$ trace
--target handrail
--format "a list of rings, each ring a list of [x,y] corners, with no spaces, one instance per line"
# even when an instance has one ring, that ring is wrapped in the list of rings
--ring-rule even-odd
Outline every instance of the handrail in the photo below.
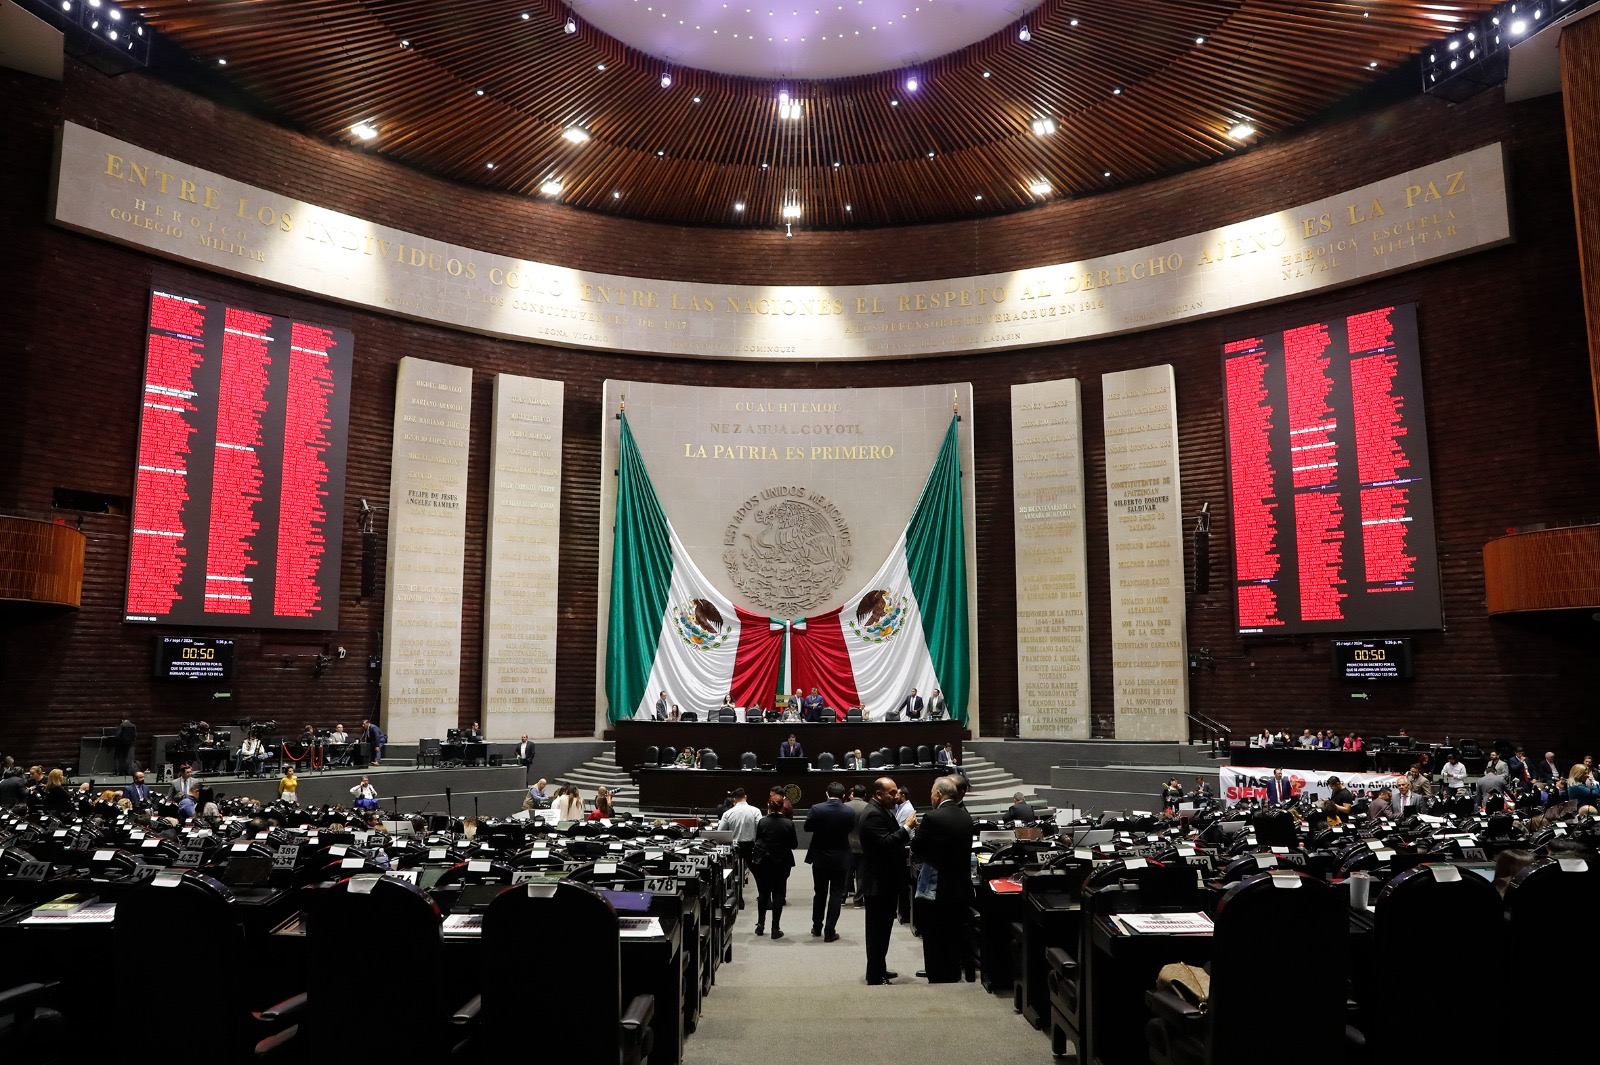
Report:
[[[1194,725],[1198,725],[1209,733],[1208,741],[1216,753],[1223,754],[1227,752],[1231,728],[1222,723],[1197,712],[1186,712],[1185,716],[1191,724],[1188,741],[1192,746],[1194,742]]]

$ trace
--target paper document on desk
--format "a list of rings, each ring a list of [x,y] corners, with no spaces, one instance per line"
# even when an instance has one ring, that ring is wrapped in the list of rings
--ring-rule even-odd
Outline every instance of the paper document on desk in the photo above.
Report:
[[[444,936],[471,937],[481,936],[483,916],[479,914],[452,914],[444,918],[443,925],[443,932]]]
[[[619,917],[618,922],[620,935],[624,938],[641,938],[658,937],[664,934],[659,917]]]
[[[1202,912],[1188,913],[1120,914],[1111,918],[1126,934],[1210,935],[1213,931],[1213,925],[1209,916]]]

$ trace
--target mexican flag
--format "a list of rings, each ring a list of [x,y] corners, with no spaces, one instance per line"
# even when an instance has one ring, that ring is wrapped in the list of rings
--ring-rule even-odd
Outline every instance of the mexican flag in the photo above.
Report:
[[[866,585],[841,608],[807,620],[803,630],[797,627],[793,635],[794,678],[799,688],[818,687],[831,706],[862,705],[871,717],[900,706],[914,686],[925,702],[924,714],[936,688],[941,692],[953,720],[966,723],[970,670],[965,532],[960,478],[958,421],[953,418],[914,512],[892,551]]]
[[[608,721],[650,716],[661,691],[682,710],[708,714],[730,693],[736,705],[771,704],[784,660],[784,622],[738,609],[705,579],[665,517],[624,415],[621,426],[606,671]],[[899,706],[913,686],[926,701],[940,688],[952,719],[966,723],[970,672],[966,560],[957,421],[954,417],[909,523],[873,577],[839,609],[792,622],[792,684],[808,692],[815,686],[836,709],[860,703],[874,716]]]
[[[695,711],[703,721],[731,691],[735,705],[771,704],[777,685],[782,652],[782,633],[773,631],[767,618],[737,608],[705,579],[666,518],[624,414],[621,423],[616,519],[611,580],[606,679],[609,721],[651,717],[661,691],[683,711]]]

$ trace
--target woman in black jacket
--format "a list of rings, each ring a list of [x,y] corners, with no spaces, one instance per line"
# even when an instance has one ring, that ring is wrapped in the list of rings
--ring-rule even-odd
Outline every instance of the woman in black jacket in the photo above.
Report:
[[[795,864],[794,852],[798,845],[793,821],[782,814],[782,800],[769,801],[766,815],[757,823],[752,860],[758,895],[758,913],[755,935],[764,936],[765,918],[770,908],[772,916],[772,939],[783,939],[780,921],[786,898],[786,883]]]

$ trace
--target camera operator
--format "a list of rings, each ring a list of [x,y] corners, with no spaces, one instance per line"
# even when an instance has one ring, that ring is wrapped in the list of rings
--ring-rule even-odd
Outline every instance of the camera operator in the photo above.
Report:
[[[237,775],[245,773],[252,777],[260,776],[263,762],[267,759],[266,749],[261,739],[251,730],[242,742],[234,758],[233,772]]]

